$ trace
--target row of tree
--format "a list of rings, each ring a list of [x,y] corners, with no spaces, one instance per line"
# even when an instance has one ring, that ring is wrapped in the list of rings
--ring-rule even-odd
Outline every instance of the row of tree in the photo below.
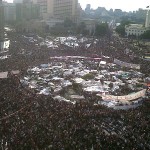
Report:
[[[58,35],[61,34],[81,34],[85,36],[88,35],[100,36],[104,36],[107,35],[107,34],[109,30],[108,24],[106,23],[102,23],[96,24],[95,29],[94,28],[92,32],[91,32],[87,29],[86,24],[83,22],[82,22],[77,25],[70,20],[66,19],[68,20],[63,21],[65,22],[61,24],[59,24],[55,26],[50,29],[50,33]]]

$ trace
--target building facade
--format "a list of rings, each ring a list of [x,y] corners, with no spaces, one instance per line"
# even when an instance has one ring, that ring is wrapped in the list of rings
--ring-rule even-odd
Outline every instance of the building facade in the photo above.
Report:
[[[4,7],[2,3],[2,1],[0,1],[0,41],[2,41],[4,37]]]
[[[36,4],[39,4],[40,8],[40,16],[45,20],[48,18],[53,16],[53,0],[34,0],[32,1]]]
[[[46,25],[48,25],[49,29],[53,27],[58,24],[61,24],[65,21],[63,20],[58,19],[54,18],[52,18],[48,20],[44,22],[46,22]]]
[[[148,10],[147,13],[146,18],[145,27],[148,28],[150,27],[150,10]]]
[[[127,37],[130,36],[136,36],[137,37],[141,35],[148,30],[150,30],[150,10],[148,10],[146,16],[145,26],[140,24],[130,24],[125,26],[125,32]]]
[[[125,28],[126,36],[137,36],[137,37],[143,34],[146,30],[146,29],[143,25],[139,24],[128,24],[130,25],[126,25]]]
[[[16,5],[13,3],[5,3],[4,8],[4,12],[5,20],[6,22],[15,21],[16,19]]]
[[[33,19],[38,19],[40,15],[40,6],[36,4],[30,3],[21,3],[19,0],[18,3],[4,3],[4,18],[6,22],[9,22],[14,21],[12,22],[18,21],[18,22],[23,20],[27,21]]]
[[[19,3],[23,3],[23,0],[13,0],[13,3],[16,3],[14,4]]]
[[[27,21],[33,19],[38,19],[40,14],[40,10],[39,12],[40,8],[39,5],[31,3],[18,3],[14,6],[16,6],[16,21],[23,21],[21,20]]]
[[[95,19],[84,19],[80,22],[83,22],[85,24],[87,31],[88,29],[89,35],[94,35],[95,33],[96,26],[97,22]]]
[[[77,13],[77,7],[78,3],[77,0],[54,0],[53,11],[53,15],[57,18],[64,18],[68,17],[70,18],[75,17],[75,16]]]
[[[79,16],[78,5],[79,7],[78,2],[78,0],[34,0],[34,3],[38,3],[40,5],[40,9],[41,15],[42,16],[44,20],[48,20],[50,18],[64,19],[64,21],[67,17],[67,19],[71,19],[72,21],[77,22]]]

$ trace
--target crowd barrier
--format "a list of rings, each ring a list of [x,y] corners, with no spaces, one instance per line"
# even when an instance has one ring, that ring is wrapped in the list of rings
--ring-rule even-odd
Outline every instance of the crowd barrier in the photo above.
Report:
[[[124,62],[117,59],[114,59],[114,63],[123,67],[125,67],[135,69],[140,69],[140,65],[138,64],[133,64]]]

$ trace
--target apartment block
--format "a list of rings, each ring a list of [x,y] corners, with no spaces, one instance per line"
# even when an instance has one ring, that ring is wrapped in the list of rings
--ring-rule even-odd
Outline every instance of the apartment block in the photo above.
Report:
[[[4,36],[4,7],[2,3],[0,3],[0,41],[2,41]]]
[[[78,0],[34,0],[34,2],[39,4],[40,6],[41,17],[42,15],[43,17],[43,19],[54,18],[60,19],[64,19],[68,18],[74,21],[75,22],[77,22],[79,15],[79,7]]]

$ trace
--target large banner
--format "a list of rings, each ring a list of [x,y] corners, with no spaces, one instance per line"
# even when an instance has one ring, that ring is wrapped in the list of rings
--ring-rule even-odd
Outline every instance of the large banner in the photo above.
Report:
[[[91,57],[77,56],[61,56],[59,57],[50,57],[50,59],[54,59],[63,60],[74,59],[78,59],[91,60],[95,60],[96,61],[97,60],[98,61],[102,59],[99,57]]]
[[[138,64],[133,64],[124,62],[117,59],[114,59],[114,63],[123,67],[125,67],[135,69],[140,69],[140,65]]]
[[[119,96],[107,95],[102,95],[102,99],[105,100],[109,100],[124,101],[132,101],[139,98],[144,97],[146,92],[146,89],[144,89],[140,91],[139,92],[128,95],[123,96]]]

